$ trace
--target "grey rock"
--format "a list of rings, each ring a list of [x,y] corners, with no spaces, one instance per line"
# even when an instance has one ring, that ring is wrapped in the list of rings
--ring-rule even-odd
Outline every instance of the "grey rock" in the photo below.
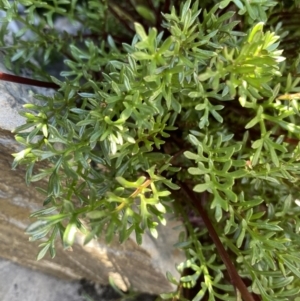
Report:
[[[119,301],[121,296],[121,295],[110,286],[95,284],[84,279],[77,281],[70,281],[62,280],[52,276],[20,266],[9,261],[8,260],[0,259],[0,300],[3,301]],[[154,301],[157,296],[146,294],[135,293],[130,295],[130,301]]]
[[[87,301],[80,293],[81,286],[79,282],[74,282],[64,281],[51,276],[45,275],[41,272],[31,271],[6,260],[0,260],[0,301],[51,301]]]
[[[49,96],[53,95],[54,91],[51,89],[39,88],[26,85],[22,85],[11,82],[0,80],[0,128],[10,131],[14,130],[18,126],[24,124],[26,120],[23,116],[19,115],[19,112],[24,111],[23,105],[27,103],[40,103],[34,96],[37,94],[41,94]],[[1,62],[2,55],[0,53],[0,72],[4,72],[10,74],[12,73],[7,70]]]

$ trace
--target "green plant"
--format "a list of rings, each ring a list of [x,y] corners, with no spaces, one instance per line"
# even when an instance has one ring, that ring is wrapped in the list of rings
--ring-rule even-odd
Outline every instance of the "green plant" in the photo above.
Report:
[[[117,235],[123,243],[133,231],[139,244],[147,228],[155,238],[157,223],[165,223],[165,213],[173,213],[183,220],[186,231],[179,233],[178,247],[185,251],[186,261],[178,264],[178,271],[183,274],[179,282],[167,272],[168,279],[179,287],[176,292],[162,295],[162,298],[173,300],[296,300],[300,289],[300,261],[299,250],[300,203],[297,199],[299,191],[297,183],[300,171],[299,124],[299,61],[298,49],[299,31],[299,5],[297,1],[238,0],[202,1],[200,11],[198,2],[162,1],[131,1],[130,9],[115,1],[47,1],[17,1],[27,7],[25,16],[18,14],[16,4],[1,0],[1,7],[7,11],[3,26],[12,19],[22,22],[24,26],[14,37],[12,46],[5,43],[6,27],[2,26],[0,33],[0,43],[6,53],[5,64],[17,72],[23,67],[31,69],[35,78],[54,82],[60,88],[53,97],[37,96],[42,105],[31,104],[25,105],[27,122],[16,129],[16,139],[24,146],[24,150],[15,155],[13,167],[24,163],[27,167],[26,180],[28,184],[45,178],[49,181],[47,189],[39,189],[45,196],[44,209],[32,214],[38,220],[26,229],[32,240],[47,237],[48,241],[42,243],[38,258],[42,258],[48,251],[55,257],[55,239],[59,236],[66,248],[72,246],[76,231],[82,231],[86,236],[85,243],[104,233],[108,242]],[[85,25],[86,32],[82,29],[76,36],[56,31],[52,23],[58,14]],[[63,56],[64,62],[61,79],[53,78],[45,71],[45,67]],[[32,26],[36,7],[45,9],[38,25]],[[45,160],[50,164],[43,169],[34,170],[35,163]],[[27,30],[34,32],[34,38],[30,40],[21,39]],[[190,297],[188,288],[194,288],[195,293]],[[132,42],[127,42],[135,31]],[[120,26],[112,26],[118,20]],[[162,20],[159,11],[164,11]]]

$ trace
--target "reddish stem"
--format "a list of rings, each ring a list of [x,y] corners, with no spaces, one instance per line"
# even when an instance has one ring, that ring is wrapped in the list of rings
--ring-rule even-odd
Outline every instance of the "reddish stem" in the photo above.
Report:
[[[188,186],[181,181],[181,187],[188,196],[190,200],[193,205],[197,210],[203,221],[208,230],[209,234],[213,241],[221,258],[225,265],[227,269],[229,275],[231,279],[232,284],[241,294],[244,301],[255,301],[255,297],[249,292],[246,286],[241,278],[238,273],[230,258],[221,241],[215,229],[201,204],[201,202],[196,196],[194,192],[190,190]],[[207,195],[205,191],[203,194],[202,192],[202,197],[206,203]]]
[[[16,83],[21,84],[36,86],[45,88],[49,88],[58,89],[59,87],[58,85],[54,83],[36,80],[23,77],[0,72],[0,80],[12,82]]]

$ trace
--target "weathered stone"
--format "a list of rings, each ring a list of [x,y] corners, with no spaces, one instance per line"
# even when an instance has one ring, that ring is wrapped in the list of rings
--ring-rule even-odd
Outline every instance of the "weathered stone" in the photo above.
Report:
[[[11,153],[18,151],[20,147],[15,142],[13,136],[9,131],[22,124],[25,120],[16,113],[21,110],[23,104],[34,99],[28,94],[31,87],[0,81],[0,138],[0,256],[16,262],[20,264],[46,272],[65,279],[78,279],[85,278],[98,283],[108,284],[108,277],[112,277],[120,288],[125,290],[130,286],[140,291],[156,294],[174,289],[165,278],[165,272],[169,271],[176,276],[175,264],[183,261],[183,254],[176,250],[173,246],[177,239],[177,232],[172,228],[179,223],[171,220],[166,227],[161,226],[159,230],[160,235],[158,240],[153,239],[150,235],[145,235],[143,245],[139,246],[131,239],[121,245],[116,240],[109,247],[101,238],[83,246],[82,244],[83,238],[79,233],[72,252],[65,251],[59,243],[55,260],[48,257],[40,261],[36,261],[39,242],[29,242],[24,230],[30,223],[29,214],[41,208],[42,198],[32,185],[27,187],[24,180],[25,170],[20,166],[15,172],[11,168],[12,158]]]
[[[7,260],[0,259],[0,301],[57,301],[85,301],[89,300],[98,301],[116,301],[120,300],[120,294],[115,291],[112,287],[93,283],[83,279],[79,281],[67,281],[36,271],[24,267]],[[131,298],[132,301],[154,301],[157,296],[144,293],[145,294],[138,294]]]
[[[72,282],[68,281],[64,281],[36,271],[32,271],[6,260],[0,259],[0,301],[7,301],[51,301],[57,300],[62,301],[87,301],[81,294],[81,284],[77,281]]]

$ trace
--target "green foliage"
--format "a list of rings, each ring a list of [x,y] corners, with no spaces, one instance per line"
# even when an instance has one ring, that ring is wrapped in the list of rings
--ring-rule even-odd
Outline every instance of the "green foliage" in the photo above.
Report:
[[[116,1],[17,1],[27,8],[23,16],[18,13],[17,4],[2,0],[0,4],[7,14],[0,32],[0,43],[6,53],[6,67],[14,66],[16,72],[24,67],[32,70],[35,77],[51,80],[61,87],[53,97],[36,96],[40,104],[28,104],[23,114],[28,121],[15,130],[17,140],[25,149],[15,155],[13,167],[23,163],[27,166],[26,183],[47,180],[47,189],[38,189],[45,195],[44,208],[32,215],[37,220],[26,229],[32,240],[47,239],[41,245],[38,260],[48,252],[55,257],[55,238],[60,237],[65,248],[72,246],[77,230],[85,234],[85,243],[96,237],[104,234],[108,243],[117,236],[122,243],[134,232],[139,244],[146,229],[156,238],[158,223],[166,224],[165,213],[173,213],[181,218],[186,228],[179,236],[177,247],[183,249],[186,255],[186,261],[178,264],[177,269],[182,275],[179,281],[167,272],[168,279],[179,287],[176,292],[162,295],[164,299],[187,300],[185,289],[197,287],[197,291],[191,300],[255,300],[238,294],[240,289],[231,278],[224,252],[229,256],[237,272],[246,281],[249,291],[260,296],[262,300],[296,300],[300,289],[300,252],[299,237],[300,216],[298,179],[300,172],[299,66],[298,43],[299,36],[298,5],[292,1],[249,1],[245,0],[201,1],[202,10],[197,3],[173,1],[174,7],[165,7],[165,1],[131,1],[128,9]],[[54,25],[56,16],[64,16],[85,26],[75,35],[58,32]],[[25,26],[13,36],[13,43],[9,46],[5,40],[7,23],[13,19],[19,21]],[[60,78],[50,77],[45,68],[63,58]],[[206,221],[201,214],[206,215],[214,227],[224,250],[218,246]],[[43,8],[38,24],[34,23],[35,12]],[[200,197],[193,202],[188,191],[192,190]],[[33,39],[24,39],[23,35],[29,31],[33,34]],[[198,222],[191,221],[190,212],[198,216]],[[36,162],[47,161],[42,167],[36,168]],[[297,25],[287,21],[286,16],[290,17]]]

